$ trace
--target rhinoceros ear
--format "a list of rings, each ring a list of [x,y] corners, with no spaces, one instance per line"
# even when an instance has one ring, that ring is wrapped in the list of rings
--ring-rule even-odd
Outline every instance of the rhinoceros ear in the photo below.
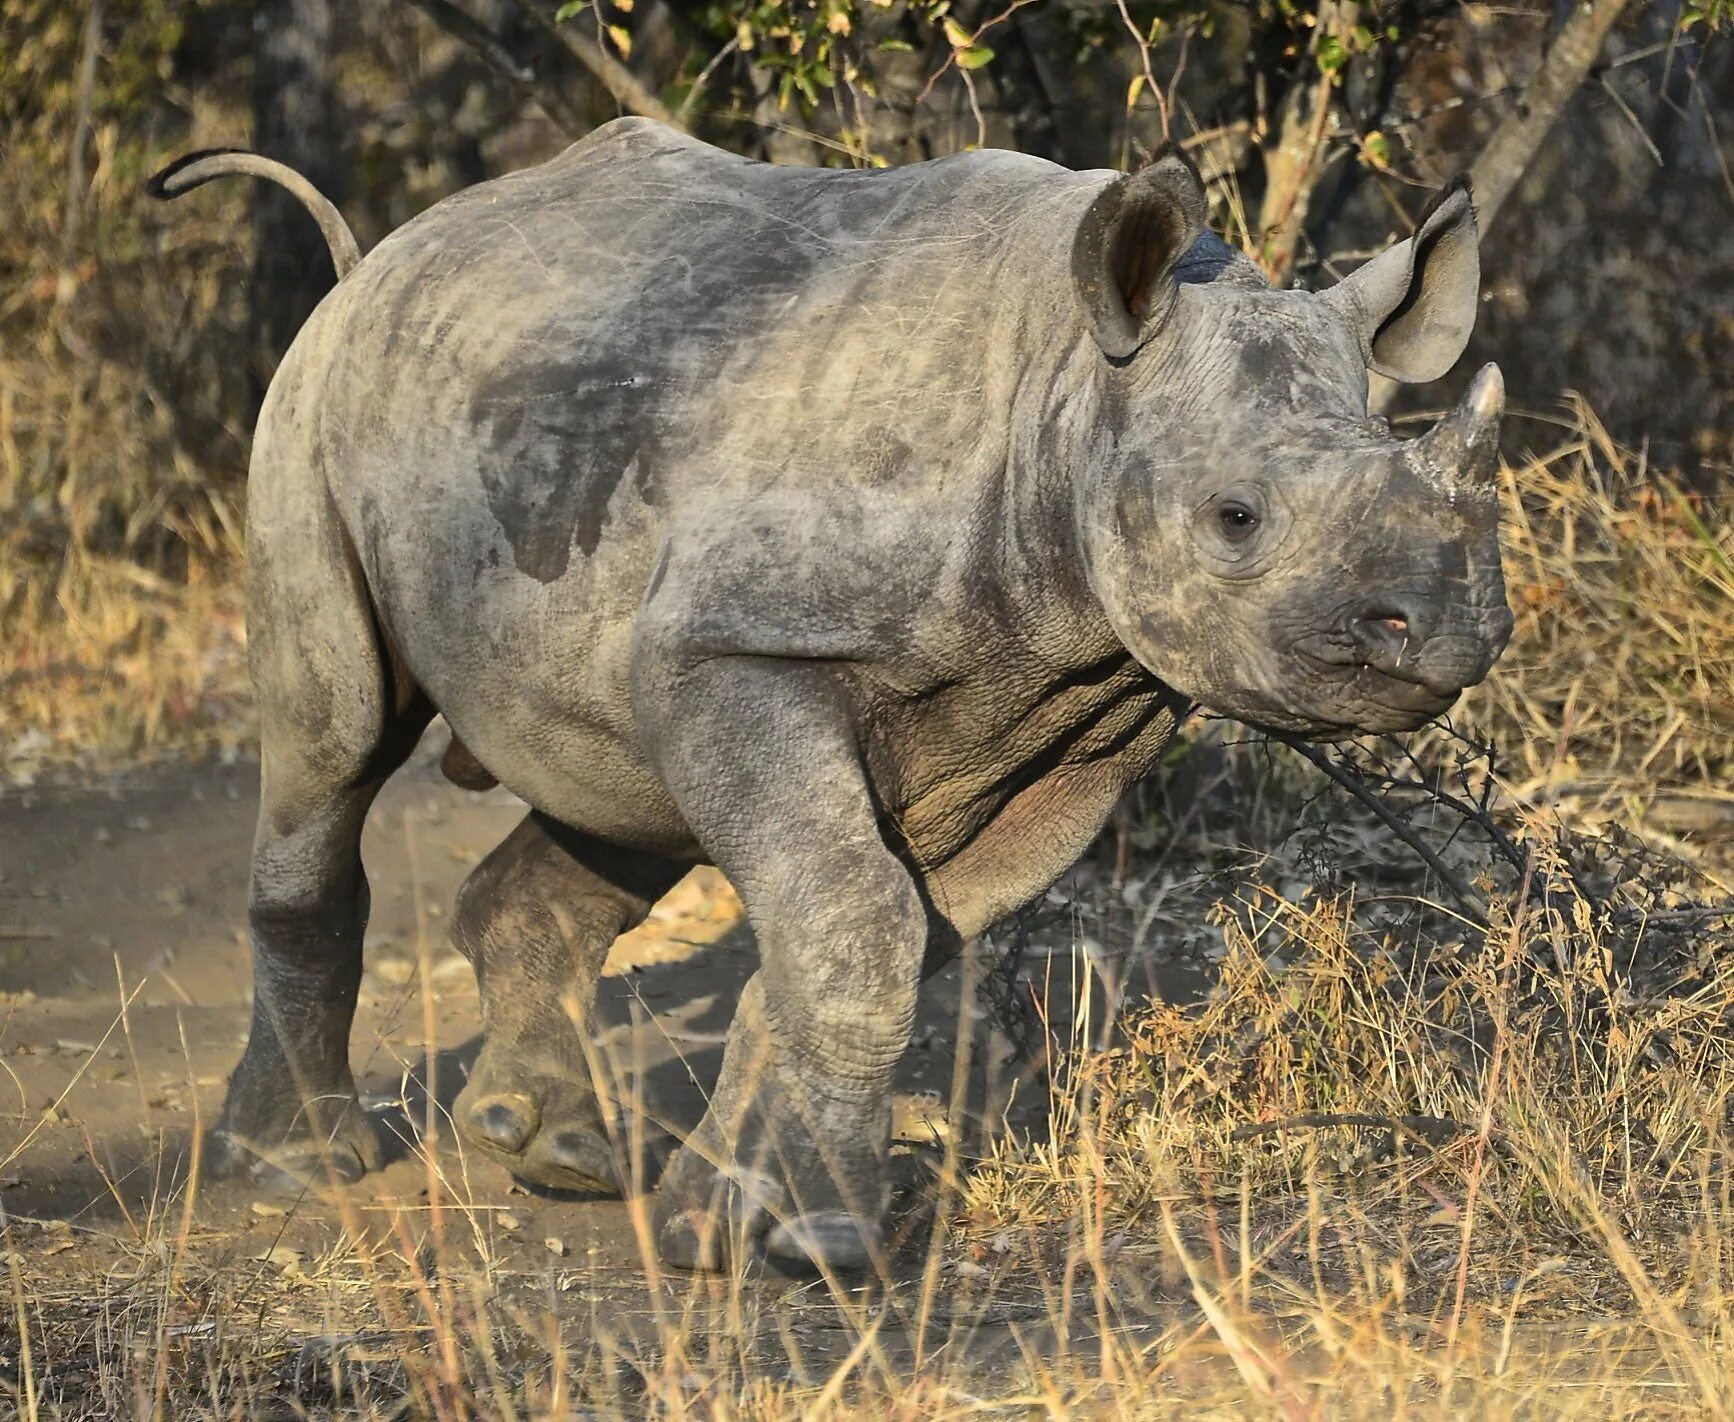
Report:
[[[1168,145],[1139,172],[1119,178],[1099,193],[1081,219],[1072,247],[1072,272],[1076,290],[1095,339],[1103,352],[1114,359],[1129,356],[1163,323],[1175,300],[1173,267],[1205,230],[1207,207],[1203,185],[1194,166],[1178,149]]]
[[[1378,373],[1404,383],[1428,382],[1445,374],[1460,356],[1473,329],[1479,292],[1478,233],[1468,178],[1458,178],[1438,196],[1414,234],[1362,266],[1324,295],[1347,309],[1360,330],[1368,367]]]

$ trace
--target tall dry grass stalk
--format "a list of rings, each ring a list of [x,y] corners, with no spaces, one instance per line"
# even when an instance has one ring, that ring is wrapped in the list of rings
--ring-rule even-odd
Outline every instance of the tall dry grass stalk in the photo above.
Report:
[[[0,234],[0,771],[26,775],[57,760],[107,760],[234,740],[240,687],[238,574],[250,374],[244,356],[246,194],[222,194],[167,222],[143,194],[142,183],[168,141],[221,142],[247,130],[245,114],[219,96],[188,103],[185,131],[169,134],[143,100],[178,43],[185,7],[170,0],[121,0],[92,89],[85,7],[7,0],[0,9],[0,208],[7,216]]]
[[[1469,724],[1498,743],[1507,778],[1517,797],[1567,804],[1599,823],[1644,819],[1658,829],[1734,836],[1734,509],[1694,492],[1615,443],[1581,400],[1569,403],[1569,429],[1557,446],[1507,471],[1503,538],[1510,600],[1518,619],[1511,645],[1490,680],[1467,704]]]

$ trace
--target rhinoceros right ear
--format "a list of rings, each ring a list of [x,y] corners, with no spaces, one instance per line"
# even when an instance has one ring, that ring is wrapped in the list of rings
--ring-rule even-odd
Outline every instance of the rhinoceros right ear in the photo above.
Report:
[[[1194,166],[1178,149],[1168,145],[1141,171],[1117,179],[1096,196],[1077,227],[1072,250],[1072,273],[1078,296],[1095,340],[1106,355],[1116,359],[1129,356],[1164,322],[1176,298],[1172,274],[1177,262],[1205,230],[1207,206],[1203,185]]]

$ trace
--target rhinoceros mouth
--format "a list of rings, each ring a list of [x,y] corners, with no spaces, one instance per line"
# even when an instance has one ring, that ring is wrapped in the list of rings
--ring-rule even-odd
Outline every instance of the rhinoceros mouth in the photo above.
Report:
[[[1370,677],[1376,683],[1393,683],[1425,692],[1435,698],[1443,699],[1446,705],[1465,689],[1465,684],[1452,679],[1429,675],[1419,661],[1406,666],[1383,658],[1374,658],[1345,640],[1324,635],[1295,645],[1295,651],[1303,660],[1328,677],[1356,682]]]

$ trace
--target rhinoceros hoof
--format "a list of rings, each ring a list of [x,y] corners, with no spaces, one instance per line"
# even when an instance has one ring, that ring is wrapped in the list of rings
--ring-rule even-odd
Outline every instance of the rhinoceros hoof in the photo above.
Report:
[[[840,1209],[794,1212],[786,1186],[772,1175],[735,1166],[726,1175],[701,1159],[689,1146],[671,1162],[656,1209],[658,1254],[667,1265],[685,1270],[716,1271],[763,1262],[787,1274],[856,1271],[870,1266],[883,1253],[883,1236],[878,1223]]]
[[[762,1244],[764,1255],[785,1271],[819,1273],[857,1271],[870,1267],[884,1252],[883,1232],[877,1222],[840,1211],[828,1211],[796,1216],[772,1226]]]
[[[761,1258],[784,1273],[809,1274],[858,1271],[870,1267],[883,1250],[883,1235],[877,1223],[840,1212],[823,1212],[799,1216],[771,1225],[756,1239],[757,1229],[769,1222],[763,1219],[730,1219],[723,1214],[684,1210],[669,1214],[658,1233],[658,1253],[666,1265],[689,1271],[722,1271],[732,1263],[749,1264]]]
[[[736,1167],[731,1175],[719,1171],[690,1143],[677,1151],[666,1172],[656,1200],[655,1219],[659,1257],[673,1268],[697,1271],[722,1271],[732,1263],[747,1264],[757,1257],[760,1240],[772,1225],[773,1211],[782,1207],[786,1198],[781,1183],[769,1175]]]
[[[330,1139],[297,1137],[270,1146],[250,1140],[220,1125],[211,1132],[206,1144],[205,1173],[210,1179],[245,1179],[263,1196],[287,1197],[353,1184],[382,1163],[381,1142],[357,1106]]]
[[[503,1166],[521,1181],[553,1190],[617,1196],[623,1193],[613,1151],[602,1132],[583,1120],[558,1120],[551,1108],[546,1114],[536,1095],[558,1102],[559,1093],[533,1093],[521,1090],[477,1091],[467,1087],[458,1099],[456,1117],[458,1128],[469,1145]]]

